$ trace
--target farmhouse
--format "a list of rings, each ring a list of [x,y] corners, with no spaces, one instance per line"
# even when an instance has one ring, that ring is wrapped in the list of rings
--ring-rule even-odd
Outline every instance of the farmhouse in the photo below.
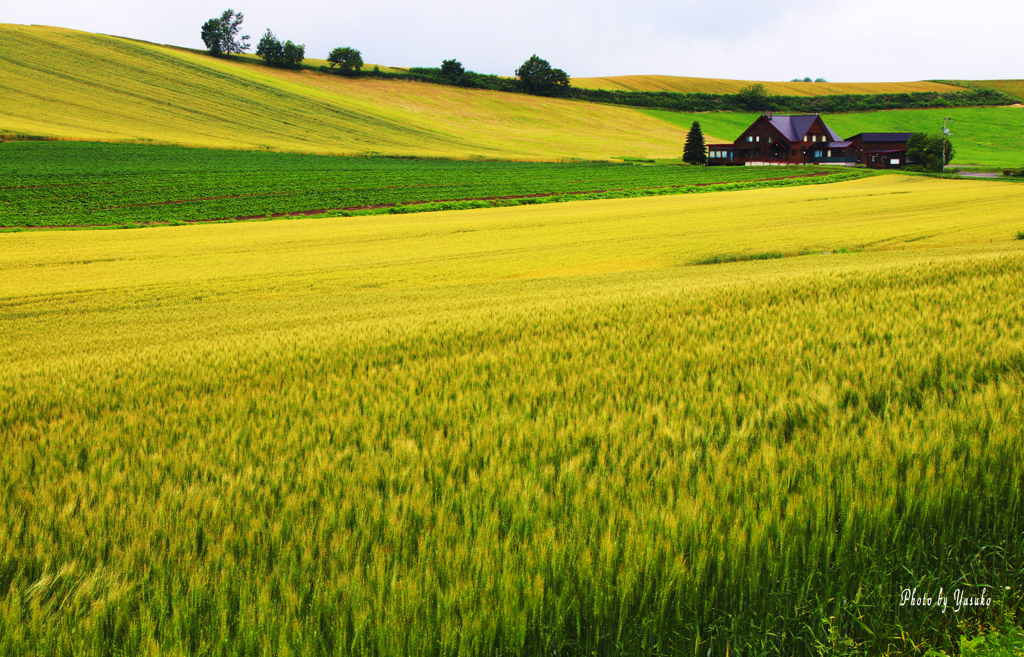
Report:
[[[708,144],[708,165],[757,165],[824,164],[851,166],[859,164],[875,168],[902,167],[906,162],[906,143],[912,133],[861,133],[845,141],[823,121],[820,115],[775,115],[771,112],[765,112],[731,144]]]
[[[860,163],[872,168],[902,168],[906,163],[906,145],[912,133],[861,133],[849,138],[861,154]]]

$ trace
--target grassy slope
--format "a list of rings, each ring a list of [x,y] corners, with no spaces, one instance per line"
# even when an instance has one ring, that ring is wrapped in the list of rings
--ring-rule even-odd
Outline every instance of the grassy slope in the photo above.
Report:
[[[350,80],[309,72],[281,72],[250,64],[215,59],[190,51],[56,28],[0,25],[0,134],[6,132],[89,140],[133,140],[228,148],[254,148],[323,153],[362,153],[523,159],[606,158],[621,156],[677,156],[685,135],[672,126],[626,109],[515,95],[402,82]]]
[[[658,75],[631,75],[627,76],[576,78],[571,79],[572,86],[583,88],[634,91],[668,91],[672,92],[729,94],[738,92],[742,87],[758,83],[754,81],[700,78]],[[870,94],[957,90],[954,86],[942,83],[922,81],[918,82],[884,83],[839,83],[761,82],[771,95],[810,96],[844,94]]]
[[[971,87],[994,89],[1024,102],[1024,80],[980,80],[976,81],[952,81]]]
[[[995,108],[971,108],[886,111],[829,115],[825,116],[826,123],[845,138],[861,132],[893,132],[900,131],[941,133],[943,116],[955,118],[951,129],[957,153],[953,163],[1020,167],[1024,162],[1024,107],[1000,107]],[[695,120],[700,122],[704,132],[726,137],[721,143],[731,143],[758,115],[733,113],[687,114],[660,111],[644,111],[649,115],[659,117],[682,128],[689,128]]]

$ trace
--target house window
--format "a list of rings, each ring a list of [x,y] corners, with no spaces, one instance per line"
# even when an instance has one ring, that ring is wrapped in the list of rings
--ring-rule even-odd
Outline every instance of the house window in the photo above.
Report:
[[[814,152],[814,156],[815,158],[819,158],[822,157],[822,151],[820,150],[815,150]]]

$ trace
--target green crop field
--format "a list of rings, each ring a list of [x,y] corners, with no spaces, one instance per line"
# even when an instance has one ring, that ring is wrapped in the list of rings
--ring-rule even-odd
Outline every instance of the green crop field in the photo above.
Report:
[[[818,184],[865,174],[804,167],[782,169],[761,167],[715,168],[594,163],[532,163],[366,158],[79,142],[11,142],[0,147],[0,226],[89,226],[202,221],[375,208],[405,204],[404,210],[466,206],[697,192],[748,187]]]
[[[531,160],[606,159],[623,156],[680,157],[685,132],[629,109],[535,97],[400,81],[349,79],[307,71],[284,71],[141,42],[57,28],[0,25],[0,135],[37,135],[71,140],[128,141],[210,147],[338,154],[375,154]]]
[[[1011,107],[903,110],[823,115],[824,121],[844,138],[863,132],[926,132],[941,134],[944,117],[951,117],[955,120],[950,125],[957,155],[951,164],[973,164],[1016,168],[1024,165],[1024,107]],[[725,143],[731,143],[753,122],[758,114],[727,113],[689,114],[644,110],[645,114],[661,118],[681,128],[691,126],[694,120],[699,121],[706,132],[716,135]]]
[[[831,185],[408,215],[359,216],[118,231],[39,231],[0,234],[0,625],[2,655],[757,655],[920,654],[1024,612],[1024,440],[1024,313],[1023,186],[988,182],[877,176]],[[935,596],[940,588],[988,596],[992,605],[946,611],[899,605],[903,588]]]
[[[742,87],[762,83],[770,95],[805,96],[814,96],[844,94],[873,94],[957,91],[957,85],[936,82],[846,83],[824,83],[752,81],[656,75],[631,75],[606,77],[572,78],[571,85],[580,88],[631,91],[663,91],[684,93],[736,94]]]

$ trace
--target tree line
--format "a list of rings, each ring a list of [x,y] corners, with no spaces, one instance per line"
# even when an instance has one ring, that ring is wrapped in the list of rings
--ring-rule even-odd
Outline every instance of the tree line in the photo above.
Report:
[[[814,97],[770,95],[761,83],[743,87],[735,94],[684,93],[660,91],[618,91],[570,87],[570,75],[535,54],[518,67],[513,78],[467,71],[457,59],[444,60],[439,68],[415,67],[403,72],[363,71],[363,60],[360,51],[350,47],[337,47],[327,57],[330,67],[318,67],[325,72],[354,76],[358,75],[419,81],[445,85],[564,98],[624,106],[685,112],[734,111],[773,111],[783,113],[837,113],[894,109],[914,109],[1015,104],[1017,100],[993,89],[964,89],[955,91],[878,94],[844,94]],[[240,36],[243,15],[229,8],[218,18],[211,19],[202,26],[202,39],[213,56],[244,53],[249,48],[249,35]],[[268,27],[255,52],[270,66],[301,68],[306,48],[288,41],[281,42]]]

